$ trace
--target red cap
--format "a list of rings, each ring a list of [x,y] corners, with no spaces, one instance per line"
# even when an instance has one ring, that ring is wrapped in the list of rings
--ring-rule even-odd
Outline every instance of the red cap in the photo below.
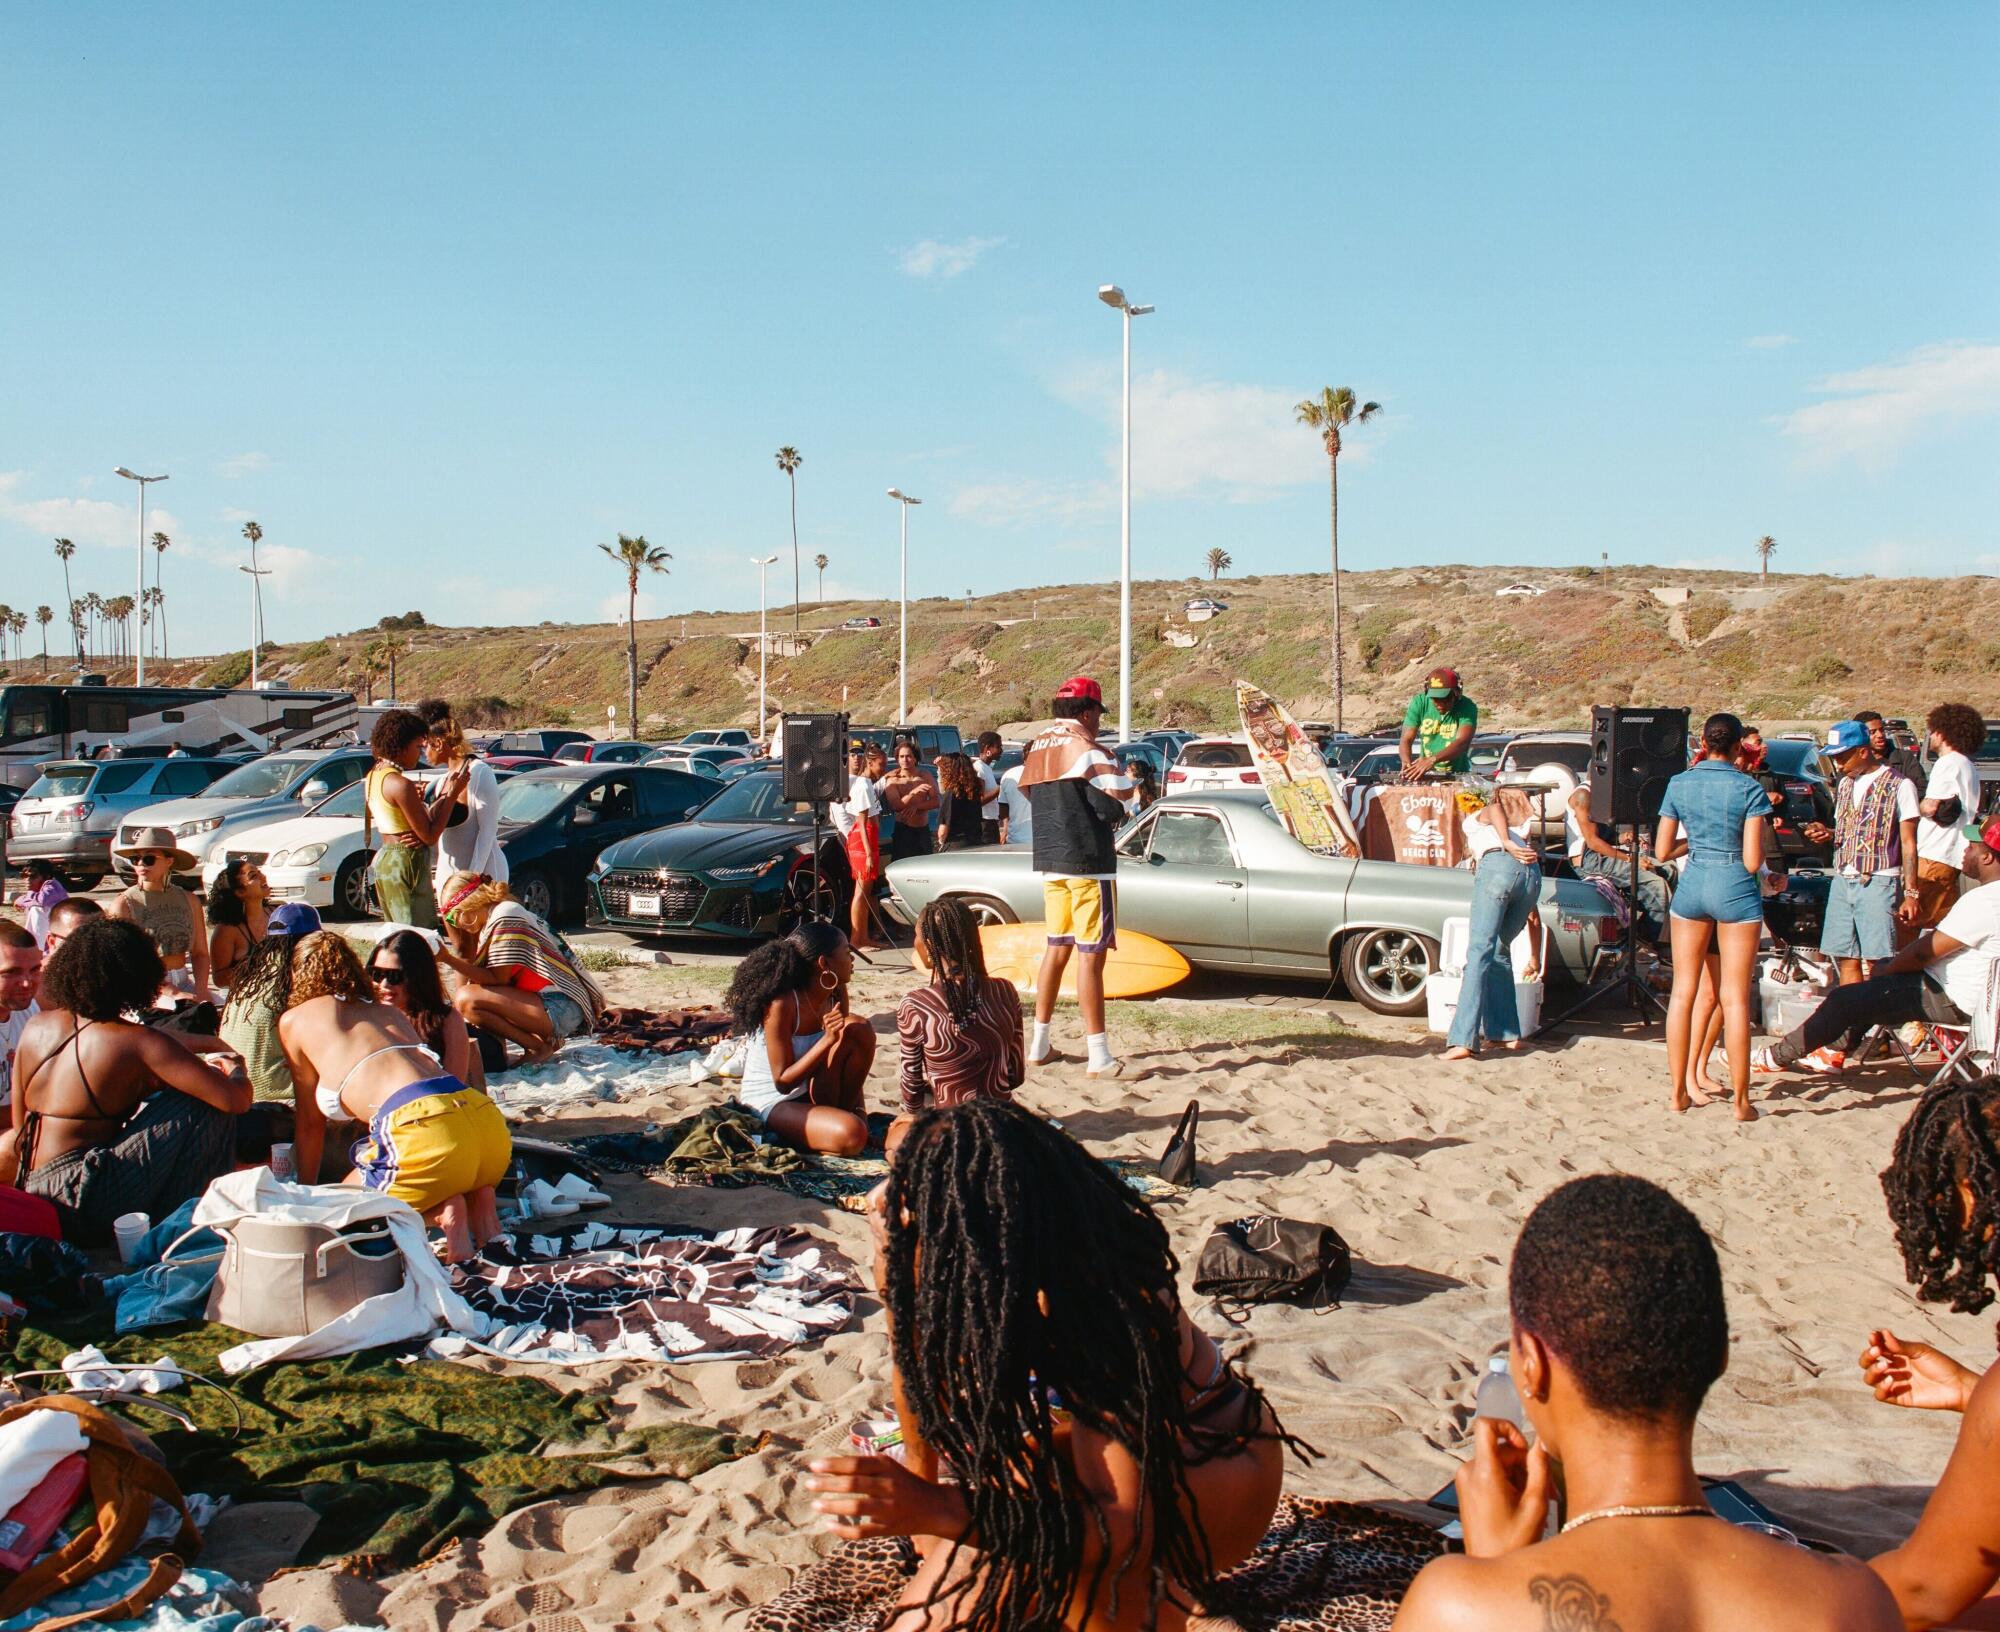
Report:
[[[1103,700],[1100,685],[1093,679],[1086,676],[1076,676],[1064,682],[1054,694],[1057,700],[1082,699],[1101,704]]]
[[[1440,667],[1431,671],[1427,679],[1427,687],[1447,686],[1452,689],[1458,689],[1461,684],[1460,677],[1455,669],[1448,667]]]

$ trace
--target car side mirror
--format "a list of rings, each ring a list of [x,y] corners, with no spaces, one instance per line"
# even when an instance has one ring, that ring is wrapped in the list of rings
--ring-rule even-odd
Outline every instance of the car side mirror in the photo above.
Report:
[[[299,801],[304,804],[313,804],[324,798],[332,791],[328,784],[319,780],[309,781],[300,791]]]
[[[598,811],[588,807],[578,807],[573,813],[572,820],[574,825],[594,825],[599,821]]]

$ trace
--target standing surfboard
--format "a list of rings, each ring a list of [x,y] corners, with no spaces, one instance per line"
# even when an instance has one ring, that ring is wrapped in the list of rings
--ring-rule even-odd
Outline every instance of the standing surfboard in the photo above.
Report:
[[[1260,688],[1239,680],[1236,684],[1238,706],[1255,765],[1273,808],[1289,832],[1305,847],[1317,853],[1337,857],[1359,857],[1361,844],[1352,819],[1317,746],[1282,705]]]

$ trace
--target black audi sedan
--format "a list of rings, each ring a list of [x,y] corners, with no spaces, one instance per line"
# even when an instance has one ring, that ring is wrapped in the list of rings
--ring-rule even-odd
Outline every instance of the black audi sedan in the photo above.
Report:
[[[508,862],[512,896],[549,922],[570,921],[583,912],[589,895],[586,880],[600,851],[612,843],[683,820],[716,791],[712,780],[665,768],[628,765],[564,764],[524,773],[506,780],[500,788],[498,834]]]
[[[591,925],[627,931],[747,939],[788,930],[810,903],[838,921],[851,888],[841,840],[829,822],[820,829],[820,870],[815,898],[812,814],[782,797],[782,773],[759,770],[725,786],[685,822],[605,846],[589,879]]]

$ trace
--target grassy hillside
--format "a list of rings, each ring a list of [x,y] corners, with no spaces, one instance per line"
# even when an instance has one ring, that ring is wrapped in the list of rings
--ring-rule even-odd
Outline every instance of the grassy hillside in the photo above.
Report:
[[[1866,705],[1913,718],[1946,697],[1992,710],[2000,675],[2000,580],[1886,580],[1617,568],[1553,572],[1441,566],[1348,574],[1342,579],[1348,725],[1362,728],[1396,716],[1433,664],[1452,664],[1491,721],[1512,726],[1578,726],[1594,702],[1729,707],[1770,726],[1821,722]],[[1234,722],[1232,682],[1240,676],[1267,687],[1307,719],[1332,716],[1326,575],[1227,578],[1213,588],[1232,610],[1190,629],[1181,603],[1211,586],[1196,579],[1142,582],[1134,589],[1134,684],[1140,721],[1200,727]],[[910,605],[909,690],[912,717],[978,726],[1043,716],[1052,688],[1071,673],[1093,672],[1113,691],[1117,668],[1117,587],[1095,583],[1020,590],[965,601],[927,600]],[[395,691],[406,699],[443,694],[486,723],[568,723],[602,730],[608,703],[624,714],[627,650],[621,625],[545,625],[523,628],[429,628],[400,634]],[[662,737],[696,725],[755,724],[757,705],[756,615],[708,612],[638,625],[643,734]],[[894,601],[829,603],[802,608],[805,650],[789,651],[790,609],[772,611],[768,683],[772,709],[846,708],[859,720],[892,720],[897,702]],[[377,630],[270,649],[262,672],[293,685],[370,691],[369,647],[377,647],[373,693],[389,693]],[[247,668],[246,652],[169,664],[174,681],[236,682]],[[1518,579],[1544,587],[1538,598],[1496,598],[1495,589]],[[882,617],[882,629],[845,633],[838,623],[861,613]],[[19,679],[39,673],[34,658],[12,666]]]

